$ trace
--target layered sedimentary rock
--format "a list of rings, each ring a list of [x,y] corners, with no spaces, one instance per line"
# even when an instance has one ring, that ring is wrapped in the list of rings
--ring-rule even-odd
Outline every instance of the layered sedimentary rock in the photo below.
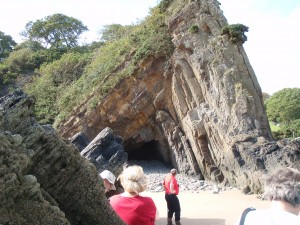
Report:
[[[160,158],[163,162],[170,163],[182,173],[198,174],[206,179],[212,179],[221,183],[242,187],[247,186],[254,191],[261,191],[261,178],[263,174],[280,166],[291,166],[299,168],[299,140],[291,143],[273,142],[262,99],[261,89],[242,45],[231,43],[227,35],[221,35],[222,28],[228,24],[216,0],[200,0],[198,1],[173,1],[166,12],[170,14],[167,22],[175,50],[170,60],[163,56],[159,58],[149,58],[140,65],[140,69],[131,77],[124,80],[107,96],[101,101],[95,110],[89,112],[83,107],[77,109],[73,117],[66,123],[60,126],[60,132],[63,136],[68,138],[79,132],[84,133],[90,141],[105,127],[109,127],[124,139],[125,147],[128,152],[135,147],[140,148],[144,144],[154,140],[159,143]],[[198,32],[189,32],[192,26],[198,27]]]
[[[120,225],[124,224],[110,207],[104,194],[104,188],[94,165],[80,155],[75,146],[59,136],[55,130],[49,126],[42,126],[38,124],[33,116],[33,100],[25,95],[21,91],[16,93],[0,98],[0,189],[0,224],[11,224],[15,225],[34,224],[51,224],[55,225],[70,224],[74,225],[103,224],[113,224]]]
[[[95,165],[99,174],[105,170],[110,170],[117,178],[119,174],[120,175],[123,169],[124,165],[126,165],[128,157],[126,152],[124,150],[123,141],[120,136],[114,135],[113,131],[109,128],[105,128],[83,149],[79,153]]]

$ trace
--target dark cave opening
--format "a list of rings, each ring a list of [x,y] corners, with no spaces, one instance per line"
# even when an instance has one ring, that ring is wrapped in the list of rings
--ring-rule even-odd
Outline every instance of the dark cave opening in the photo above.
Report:
[[[164,163],[165,163],[163,159],[162,154],[160,150],[160,145],[158,141],[152,140],[152,141],[144,143],[144,144],[138,147],[134,148],[125,148],[126,153],[127,152],[129,161],[134,160],[158,160]]]

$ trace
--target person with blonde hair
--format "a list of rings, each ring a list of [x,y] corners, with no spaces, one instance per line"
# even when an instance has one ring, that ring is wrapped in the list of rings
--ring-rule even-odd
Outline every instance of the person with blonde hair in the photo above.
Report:
[[[300,172],[298,169],[288,168],[282,168],[266,179],[265,183],[264,192],[264,196],[271,201],[271,207],[267,209],[256,210],[253,208],[245,212],[237,222],[236,225],[300,225],[300,218],[298,215],[300,211]]]
[[[154,225],[154,221],[158,219],[158,212],[154,202],[150,197],[141,196],[140,193],[146,190],[147,186],[147,179],[142,167],[134,165],[135,166],[130,166],[124,169],[119,178],[124,189],[123,194],[115,195],[109,198],[109,201],[112,207],[124,222],[129,225]]]

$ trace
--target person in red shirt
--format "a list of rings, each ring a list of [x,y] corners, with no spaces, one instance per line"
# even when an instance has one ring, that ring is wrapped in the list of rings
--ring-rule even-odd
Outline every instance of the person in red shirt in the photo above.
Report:
[[[124,222],[129,225],[154,225],[156,220],[159,218],[157,209],[153,200],[149,197],[140,196],[140,193],[147,189],[147,180],[142,168],[143,167],[137,166],[131,166],[124,169],[119,178],[124,189],[124,193],[110,197],[109,201],[112,207]]]
[[[172,225],[172,219],[174,212],[175,214],[175,224],[177,225],[181,225],[180,221],[180,217],[181,209],[179,200],[177,196],[179,193],[179,186],[175,177],[177,173],[177,171],[176,169],[172,169],[168,175],[165,178],[163,182],[163,186],[165,191],[165,199],[167,203],[168,213],[168,225]]]

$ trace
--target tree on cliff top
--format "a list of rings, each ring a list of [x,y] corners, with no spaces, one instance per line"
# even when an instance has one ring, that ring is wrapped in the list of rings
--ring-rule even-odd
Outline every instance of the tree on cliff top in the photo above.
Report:
[[[281,123],[287,123],[297,119],[300,119],[300,88],[285,88],[275,93],[267,100],[266,104],[268,117],[272,122]]]
[[[78,46],[78,41],[79,37],[84,31],[88,31],[88,27],[84,26],[82,22],[72,17],[67,16],[62,14],[54,14],[49,16],[48,16],[43,19],[35,21],[36,22],[31,21],[26,24],[25,31],[21,34],[25,37],[28,38],[32,41],[38,42],[45,47],[54,48],[63,48],[65,47],[70,48]]]
[[[5,35],[5,33],[1,31],[0,32],[0,61],[1,61],[9,55],[9,53],[13,51],[14,45],[15,47],[17,43],[14,41],[10,35]]]
[[[281,130],[285,137],[300,136],[300,126],[299,128],[300,122],[300,88],[285,88],[273,94],[270,98],[266,100],[266,110],[268,117],[269,121],[280,125]]]

